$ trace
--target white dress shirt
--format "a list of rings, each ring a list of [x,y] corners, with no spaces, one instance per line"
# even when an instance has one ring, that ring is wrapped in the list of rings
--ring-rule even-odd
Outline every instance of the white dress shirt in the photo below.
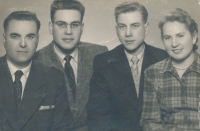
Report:
[[[77,76],[78,62],[78,48],[74,48],[76,49],[70,54],[72,56],[72,60],[71,58],[70,63],[73,69],[75,77],[75,81],[77,84]],[[62,64],[63,68],[64,68],[66,61],[64,59],[66,55],[67,54],[64,54],[58,51],[56,47],[55,46],[54,44],[54,50]]]
[[[22,91],[21,100],[23,97],[23,95],[25,88],[26,83],[29,75],[32,62],[26,67],[22,69],[19,69],[12,64],[8,59],[7,62],[12,78],[13,82],[15,81],[15,73],[17,70],[21,70],[23,73],[22,78],[21,76],[20,80],[22,84]]]

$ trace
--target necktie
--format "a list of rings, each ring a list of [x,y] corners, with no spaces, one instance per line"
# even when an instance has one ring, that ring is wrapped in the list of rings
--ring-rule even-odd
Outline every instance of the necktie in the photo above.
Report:
[[[22,84],[20,80],[20,79],[23,74],[24,73],[20,70],[17,70],[15,73],[14,89],[15,96],[17,107],[17,113],[19,118],[19,115],[20,107],[22,92]]]
[[[67,56],[63,59],[66,61],[65,66],[65,72],[68,79],[69,84],[72,91],[72,93],[75,101],[76,88],[75,79],[75,77],[74,72],[72,67],[70,63],[70,61],[72,57],[71,55],[65,55]]]
[[[135,56],[134,55],[131,59],[131,61],[133,64],[131,68],[132,74],[134,81],[135,86],[137,94],[138,97],[139,95],[139,90],[140,82],[140,78],[138,69],[138,65],[137,65],[139,61],[139,59]]]

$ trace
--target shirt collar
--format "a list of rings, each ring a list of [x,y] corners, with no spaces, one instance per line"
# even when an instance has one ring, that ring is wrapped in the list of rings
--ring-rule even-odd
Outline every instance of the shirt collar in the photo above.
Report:
[[[27,80],[29,74],[32,62],[31,60],[31,62],[28,66],[22,69],[19,69],[16,67],[7,59],[7,63],[10,70],[11,76],[15,75],[15,73],[17,70],[21,70],[23,73],[23,74]]]
[[[187,71],[187,72],[192,71],[194,71],[200,73],[200,65],[199,67],[200,63],[200,57],[198,53],[194,52],[194,61],[193,62],[189,67]],[[171,59],[173,58],[169,57],[167,60],[167,62],[165,63],[163,70],[159,73],[164,73],[168,71],[170,72],[174,72],[172,71],[175,70],[172,64],[172,60]]]
[[[139,60],[140,61],[143,57],[144,55],[145,45],[143,49],[138,55],[136,55]],[[132,55],[125,50],[124,51],[129,61],[130,62],[133,56],[134,55]]]
[[[54,50],[61,62],[63,62],[66,55],[67,54],[64,54],[59,51],[58,50],[55,45],[54,43]],[[76,47],[74,51],[70,54],[76,63],[78,62],[78,47]]]

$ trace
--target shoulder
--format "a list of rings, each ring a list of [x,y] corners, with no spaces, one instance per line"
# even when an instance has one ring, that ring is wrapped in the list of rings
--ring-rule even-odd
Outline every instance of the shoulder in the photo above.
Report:
[[[63,79],[64,81],[64,76],[63,72],[55,67],[51,66],[47,66],[42,63],[35,60],[33,60],[33,65],[36,73],[37,72],[41,74],[38,76],[44,76],[42,77],[46,79],[50,79],[54,80],[53,79],[57,80],[58,79]]]
[[[2,62],[5,56],[1,56],[3,57],[0,57],[0,64]]]
[[[89,50],[96,51],[100,50],[104,50],[107,51],[108,50],[106,46],[94,44],[93,43],[81,42],[80,42],[79,47],[82,48],[87,48]]]
[[[89,58],[90,59],[95,59],[93,58],[97,55],[105,52],[108,51],[107,47],[105,46],[98,45],[84,42],[80,42],[79,46],[78,49],[79,47],[79,52],[83,55]]]
[[[169,57],[167,56],[169,56],[165,50],[159,48],[146,44],[146,47],[145,48],[149,51],[155,55],[161,55]]]
[[[101,59],[102,58],[103,59],[104,58],[109,59],[109,60],[114,58],[119,54],[122,52],[123,52],[124,48],[123,45],[118,45],[118,46],[111,50],[107,52],[100,54],[96,56],[97,60],[98,58]]]
[[[163,70],[164,71],[169,60],[169,57],[152,65],[147,68],[146,67],[145,73],[147,76],[152,77],[156,76],[157,74],[161,74],[161,71],[163,74]]]
[[[151,59],[152,64],[153,64],[166,58],[169,57],[169,56],[165,50],[155,47],[154,47],[150,45],[145,44],[145,52],[144,57],[148,57],[146,58]]]
[[[50,44],[44,47],[39,50],[34,54],[33,59],[34,59],[43,63],[46,65],[48,65],[51,61],[51,60],[55,55],[53,47],[53,45],[51,42]]]
[[[51,42],[50,44],[38,50],[35,54],[35,56],[46,55],[48,55],[52,53],[53,51],[53,45]]]

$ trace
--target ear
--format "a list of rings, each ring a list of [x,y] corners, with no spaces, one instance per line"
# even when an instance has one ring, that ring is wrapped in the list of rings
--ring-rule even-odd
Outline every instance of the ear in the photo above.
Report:
[[[49,22],[49,32],[52,36],[53,32],[53,23],[51,22]]]
[[[198,38],[197,34],[198,35],[196,30],[195,30],[192,36],[193,42],[194,45],[197,41],[197,36]]]
[[[4,33],[3,36],[4,48],[5,48],[6,41],[6,37]]]
[[[149,28],[149,23],[148,22],[144,25],[145,31],[145,36],[149,35],[148,34]]]
[[[117,25],[115,25],[115,29],[117,36],[118,34],[118,32]]]
[[[84,23],[82,23],[81,28],[81,36],[83,33],[84,27]]]

